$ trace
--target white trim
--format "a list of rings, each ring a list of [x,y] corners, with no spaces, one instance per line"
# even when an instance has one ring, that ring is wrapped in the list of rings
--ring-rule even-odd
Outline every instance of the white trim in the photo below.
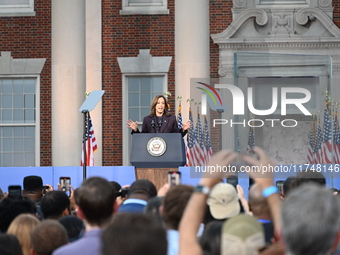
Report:
[[[151,15],[168,14],[170,13],[168,8],[167,7],[167,0],[161,0],[164,2],[160,3],[151,3],[153,2],[147,3],[130,3],[129,0],[122,0],[122,10],[120,10],[120,15],[135,15],[133,14]]]
[[[9,17],[28,16],[35,16],[36,14],[34,10],[34,0],[29,0],[29,4],[15,5],[11,4],[5,5],[0,5],[0,17]]]

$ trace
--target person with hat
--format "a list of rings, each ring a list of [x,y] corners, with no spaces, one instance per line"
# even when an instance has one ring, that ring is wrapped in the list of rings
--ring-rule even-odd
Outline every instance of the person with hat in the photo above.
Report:
[[[209,196],[207,200],[207,209],[204,223],[207,224],[211,221],[216,220],[223,221],[238,215],[244,211],[239,199],[237,192],[235,188],[232,184],[220,182],[213,187]]]
[[[35,202],[37,209],[38,218],[41,220],[43,219],[43,216],[40,205],[41,200],[44,194],[44,190],[43,181],[41,177],[39,176],[32,175],[24,177],[23,182],[23,192],[22,190],[23,195],[28,197],[33,201]],[[48,191],[52,191],[53,189],[54,188],[50,185],[46,185],[49,187]]]

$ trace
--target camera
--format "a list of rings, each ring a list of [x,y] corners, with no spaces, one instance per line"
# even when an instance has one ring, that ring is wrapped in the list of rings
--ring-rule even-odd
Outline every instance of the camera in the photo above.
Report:
[[[123,187],[125,188],[120,188],[122,189],[118,192],[117,193],[117,197],[119,197],[119,196],[123,198],[125,198],[126,197],[128,193],[130,188],[128,187]]]
[[[44,186],[43,187],[43,194],[46,194],[50,188],[50,187],[46,185]]]

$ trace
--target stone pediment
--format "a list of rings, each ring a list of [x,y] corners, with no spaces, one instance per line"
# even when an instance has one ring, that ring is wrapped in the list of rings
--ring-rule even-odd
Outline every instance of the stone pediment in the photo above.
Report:
[[[214,42],[218,44],[229,43],[251,43],[264,42],[268,43],[273,42],[340,42],[340,30],[333,22],[329,14],[319,8],[307,7],[299,9],[293,8],[280,9],[274,8],[270,9],[254,8],[244,8],[241,12],[239,9],[237,15],[233,14],[234,20],[222,33],[211,35]]]

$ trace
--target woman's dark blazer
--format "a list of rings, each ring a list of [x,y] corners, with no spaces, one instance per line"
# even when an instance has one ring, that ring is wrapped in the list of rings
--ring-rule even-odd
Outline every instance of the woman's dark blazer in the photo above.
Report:
[[[184,136],[186,135],[187,131],[183,131],[183,129],[178,130],[178,126],[177,121],[175,115],[168,115],[170,116],[163,115],[162,117],[163,119],[162,124],[159,130],[159,133],[181,133],[183,137]],[[157,132],[156,128],[158,124],[156,116],[152,117],[148,116],[145,116],[143,120],[142,129],[141,133],[157,133]],[[140,132],[137,128],[137,131],[132,131],[132,135],[134,133],[140,133]],[[152,121],[153,123],[155,125],[152,125]]]

